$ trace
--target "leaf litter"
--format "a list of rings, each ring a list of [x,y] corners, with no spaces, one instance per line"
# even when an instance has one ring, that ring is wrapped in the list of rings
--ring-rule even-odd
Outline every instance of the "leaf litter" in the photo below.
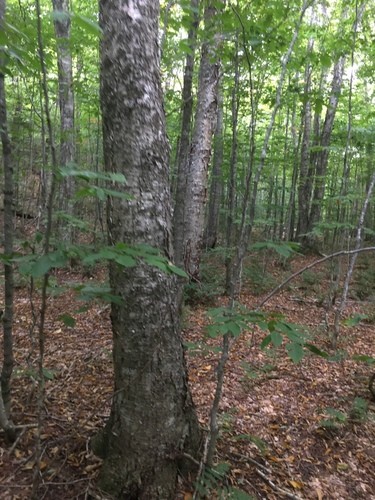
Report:
[[[336,361],[308,354],[298,365],[291,362],[283,346],[261,350],[260,345],[266,334],[256,325],[242,333],[233,345],[225,373],[224,391],[220,407],[220,435],[215,462],[229,464],[226,482],[256,499],[375,499],[375,404],[367,388],[368,380],[375,368],[352,359],[355,354],[375,355],[375,324],[360,322],[354,326],[342,327]],[[40,498],[66,499],[103,498],[95,485],[101,462],[90,450],[89,440],[104,425],[109,415],[113,382],[109,306],[102,303],[95,303],[85,312],[77,313],[78,306],[73,291],[50,297],[47,311],[45,367],[47,374],[42,441],[43,455],[41,465],[42,485]],[[20,433],[15,445],[8,446],[0,432],[0,498],[16,500],[30,498],[33,480],[36,413],[36,382],[37,338],[30,330],[32,319],[27,288],[18,288],[15,294],[13,406],[14,423],[19,426]],[[202,427],[206,430],[216,381],[216,366],[219,355],[220,339],[207,338],[205,332],[209,321],[206,307],[199,305],[185,311],[183,340],[196,348],[187,351],[189,380]],[[264,309],[282,313],[288,321],[307,326],[319,348],[330,352],[326,330],[327,318],[320,304],[307,292],[301,293],[293,287],[271,298]],[[55,277],[60,284],[83,280],[79,271],[58,270]],[[245,285],[240,301],[252,310],[261,299]],[[363,302],[350,300],[345,311],[345,318],[364,313]],[[180,482],[177,498],[192,498],[193,484],[186,480]],[[67,326],[60,318],[68,314],[76,320],[74,326]],[[224,306],[227,298],[218,296],[216,306]],[[105,272],[101,269],[96,279],[105,281]],[[207,498],[219,498],[211,490]]]

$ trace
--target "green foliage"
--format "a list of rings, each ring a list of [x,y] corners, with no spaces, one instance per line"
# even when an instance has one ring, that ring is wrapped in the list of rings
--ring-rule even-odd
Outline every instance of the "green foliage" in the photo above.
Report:
[[[227,484],[227,476],[230,470],[229,464],[225,463],[218,463],[214,467],[205,469],[198,483],[196,483],[195,488],[199,498],[209,498],[214,496],[221,500],[250,500],[254,499],[242,490],[233,487]]]
[[[355,271],[354,280],[352,287],[352,294],[357,298],[361,300],[367,300],[369,299],[373,301],[375,298],[375,266],[373,261],[374,259],[368,261],[364,261],[364,265],[357,267],[359,268]]]
[[[91,284],[87,285],[83,284],[72,286],[77,295],[77,300],[89,301],[98,300],[116,304],[122,304],[122,299],[118,296],[113,294],[110,287],[105,285],[99,285]]]
[[[307,333],[301,326],[286,322],[279,318],[271,318],[267,325],[268,331],[270,332],[261,343],[261,348],[265,349],[271,342],[276,348],[281,346],[286,338],[285,347],[290,358],[294,363],[298,363],[305,355],[305,348],[306,342],[309,338]]]
[[[368,402],[363,398],[359,397],[355,397],[348,411],[344,411],[338,410],[334,408],[328,407],[324,409],[324,411],[326,418],[320,420],[320,427],[325,428],[323,429],[339,430],[346,426],[350,421],[358,423],[364,422],[367,418],[368,414]]]
[[[375,365],[375,357],[373,357],[368,355],[358,354],[357,354],[352,356],[352,359],[356,361],[363,362],[371,366],[374,365]]]
[[[241,434],[236,436],[235,435],[235,439],[239,441],[247,441],[252,443],[255,444],[261,453],[263,455],[267,453],[268,447],[267,443],[262,439],[257,436],[250,434]]]
[[[39,380],[39,372],[36,370],[32,368],[19,368],[15,370],[14,376],[16,377],[20,377],[24,376],[29,378],[33,380]],[[42,370],[44,379],[50,381],[54,380],[56,375],[56,370],[50,369],[49,369],[45,367],[44,366]]]
[[[73,21],[74,24],[75,22],[77,26],[81,30],[89,34],[96,36],[100,36],[102,32],[101,28],[97,22],[81,14],[77,13],[71,13],[71,17]]]
[[[260,295],[273,289],[277,284],[277,282],[273,275],[265,270],[259,263],[252,263],[245,267],[243,273],[245,278],[250,281],[251,292],[255,295]]]
[[[364,399],[360,397],[356,397],[353,401],[352,405],[349,411],[349,416],[351,420],[358,422],[362,422],[366,420],[368,415],[368,402]]]
[[[365,314],[355,314],[355,315],[350,317],[346,319],[342,322],[344,326],[351,327],[357,326],[361,321],[368,318],[369,317]]]
[[[316,285],[320,280],[321,279],[319,273],[315,272],[317,271],[307,270],[302,275],[302,279],[303,283],[309,287]]]
[[[104,263],[112,262],[122,267],[127,268],[133,267],[142,261],[148,265],[158,268],[164,272],[168,273],[172,273],[185,278],[187,277],[185,272],[173,264],[156,249],[147,245],[136,245],[132,246],[121,243],[114,246],[104,246],[96,252],[93,247],[85,245],[66,245],[56,250],[40,256],[35,253],[19,256],[15,256],[12,260],[17,266],[21,275],[37,279],[49,273],[54,269],[68,267],[72,259],[78,260],[85,266],[90,266],[99,262]],[[88,286],[80,285],[75,287],[81,299],[91,300],[93,298],[100,298],[100,293],[105,301],[115,300],[107,286],[103,287],[90,285]]]
[[[64,314],[60,315],[59,318],[57,318],[63,322],[65,326],[74,328],[73,327],[75,326],[76,322],[75,318],[68,314]]]
[[[206,327],[208,336],[214,338],[226,335],[235,338],[239,336],[244,330],[251,328],[256,325],[262,329],[269,332],[262,342],[260,347],[264,350],[272,344],[275,348],[279,348],[284,344],[289,357],[294,363],[298,363],[304,356],[307,351],[323,357],[328,357],[328,355],[310,343],[308,332],[301,326],[285,321],[281,315],[271,314],[255,311],[251,311],[237,303],[234,308],[222,307],[211,309],[207,312],[212,323]]]
[[[253,380],[257,379],[262,376],[269,374],[271,372],[276,369],[276,365],[275,365],[271,363],[265,363],[259,367],[245,361],[241,362],[241,364],[242,369],[243,368],[245,375],[245,379],[248,380]]]
[[[214,308],[207,311],[207,313],[212,323],[207,328],[207,332],[208,336],[214,338],[228,334],[237,338],[244,329],[248,328],[250,323],[256,324],[264,320],[264,314],[256,312],[250,311],[239,305],[232,309],[225,307]]]
[[[320,427],[327,429],[337,430],[343,427],[347,423],[348,419],[347,414],[334,408],[328,407],[324,409],[324,413],[326,414],[326,418],[320,420]]]
[[[209,306],[214,304],[216,298],[219,296],[224,285],[223,273],[218,271],[219,269],[223,268],[224,248],[218,248],[204,255],[201,265],[201,276],[199,282],[195,282],[189,281],[184,288],[185,302],[186,303],[192,306],[199,304]]]
[[[148,245],[143,244],[133,245],[128,245],[124,243],[118,243],[113,246],[105,246],[96,252],[91,252],[84,256],[81,262],[86,265],[90,265],[99,262],[113,262],[123,267],[135,267],[140,260],[151,266],[156,267],[167,273],[172,273],[184,278],[187,278],[186,273],[168,260],[167,258],[160,254],[158,250]]]
[[[259,251],[266,250],[271,250],[275,252],[280,256],[286,258],[290,258],[294,254],[298,253],[300,249],[301,245],[295,242],[280,242],[267,241],[263,242],[257,242],[250,246],[250,250],[255,250]]]

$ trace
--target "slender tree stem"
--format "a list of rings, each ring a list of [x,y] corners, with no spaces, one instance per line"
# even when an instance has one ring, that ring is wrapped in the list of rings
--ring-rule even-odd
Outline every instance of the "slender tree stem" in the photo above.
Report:
[[[52,233],[52,223],[53,205],[56,183],[57,160],[51,121],[47,80],[47,72],[45,60],[43,39],[42,32],[42,25],[40,4],[40,0],[35,0],[36,11],[37,15],[37,37],[39,58],[41,67],[42,85],[42,90],[49,142],[50,144],[53,170],[52,175],[52,179],[47,204],[47,217],[43,251],[44,255],[48,254],[50,247],[50,241]],[[45,390],[44,371],[45,333],[45,320],[47,308],[47,292],[49,276],[47,272],[43,277],[41,293],[40,316],[39,320],[38,337],[39,354],[38,359],[38,375],[39,379],[37,407],[38,409],[38,424],[36,440],[36,466],[34,474],[32,497],[38,499],[38,491],[41,479],[41,469],[40,464],[42,455],[41,442],[41,438],[43,423],[43,411]]]

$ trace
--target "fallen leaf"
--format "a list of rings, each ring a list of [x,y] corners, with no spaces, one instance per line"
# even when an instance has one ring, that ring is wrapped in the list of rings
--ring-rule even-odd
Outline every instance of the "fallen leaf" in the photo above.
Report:
[[[298,489],[302,489],[304,485],[304,483],[298,481],[290,480],[289,481],[289,482],[293,488]]]

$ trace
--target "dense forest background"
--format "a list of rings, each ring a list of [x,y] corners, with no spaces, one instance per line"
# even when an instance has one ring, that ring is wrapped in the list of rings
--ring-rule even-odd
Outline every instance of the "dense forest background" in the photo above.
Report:
[[[242,3],[228,5],[207,30],[203,24],[194,25],[194,16],[198,14],[194,2],[169,2],[161,5],[160,43],[162,52],[161,66],[168,133],[171,149],[171,183],[175,192],[178,165],[182,147],[181,108],[189,104],[195,110],[201,45],[213,40],[220,45],[215,63],[220,64],[218,98],[222,124],[216,127],[217,173],[210,173],[209,185],[220,184],[220,244],[225,242],[225,224],[228,217],[236,228],[240,225],[243,202],[248,197],[255,205],[250,216],[255,230],[268,240],[297,240],[303,236],[314,236],[320,251],[341,247],[355,230],[372,175],[373,102],[373,32],[371,8],[364,4],[319,3],[307,9],[299,3],[249,5]],[[99,172],[102,166],[102,150],[99,93],[99,31],[96,26],[97,14],[85,2],[73,4],[69,43],[65,44],[55,35],[54,22],[50,4],[42,2],[43,37],[51,122],[55,146],[72,141],[71,160],[82,169]],[[43,104],[34,4],[8,2],[8,27],[3,33],[3,42],[7,44],[6,72],[8,77],[7,101],[10,131],[14,146],[15,205],[22,219],[39,216],[47,201],[51,156],[47,126]],[[71,57],[71,82],[67,82],[74,107],[74,119],[61,137],[58,64],[62,64],[63,57]],[[92,229],[101,228],[104,221],[102,200],[87,201],[86,192],[78,182],[76,208]],[[192,58],[191,90],[188,96],[182,96],[187,56]],[[374,208],[372,203],[365,216],[366,237],[371,237],[374,224]],[[67,197],[58,194],[58,208],[62,208]],[[249,181],[256,196],[247,195]],[[211,232],[217,226],[209,224]]]
[[[119,7],[118,27],[110,25],[107,2],[47,0],[0,1],[0,110],[3,170],[2,183],[4,332],[0,414],[3,473],[0,487],[9,498],[108,498],[98,487],[124,499],[104,474],[112,467],[93,455],[88,442],[115,412],[115,402],[110,413],[113,378],[110,335],[114,334],[115,396],[118,391],[122,346],[116,345],[117,325],[142,309],[121,310],[121,297],[137,296],[140,304],[149,304],[135,286],[126,291],[127,284],[143,279],[143,288],[153,290],[156,310],[166,305],[154,290],[172,290],[182,307],[181,320],[192,394],[203,431],[200,453],[184,453],[192,468],[172,488],[175,498],[371,498],[375,485],[370,471],[374,464],[374,396],[375,207],[374,188],[375,86],[374,1],[244,1],[200,0],[161,1],[158,13],[149,1],[122,2],[130,20],[147,8],[159,21],[156,44],[140,22],[138,31],[145,34],[145,59],[129,50],[131,37],[113,53],[106,33],[131,30]],[[162,168],[136,179],[133,157],[127,141],[132,129],[147,130],[142,143],[162,141]],[[165,117],[146,123],[130,112],[139,77],[140,109],[151,99],[158,113],[164,105]],[[183,358],[175,355],[179,338],[169,334],[163,353],[185,382]],[[157,75],[161,92],[141,83],[147,73]],[[153,221],[163,220],[163,237],[157,236]],[[134,203],[140,209],[136,219],[128,218]],[[115,136],[125,138],[117,141],[119,152],[110,149]],[[174,307],[165,316],[180,316],[180,307]],[[133,498],[146,498],[149,490],[140,490]],[[152,415],[153,402],[142,410]],[[137,170],[148,168],[141,158]],[[171,450],[162,455],[170,462]]]

